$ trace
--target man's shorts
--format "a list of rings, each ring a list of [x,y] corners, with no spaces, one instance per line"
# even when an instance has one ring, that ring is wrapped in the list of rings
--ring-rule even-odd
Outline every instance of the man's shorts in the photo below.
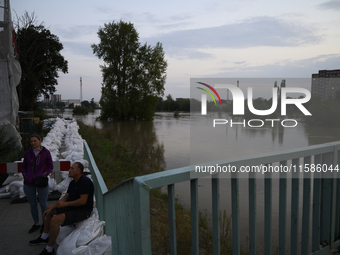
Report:
[[[65,213],[65,219],[62,225],[60,226],[64,226],[73,224],[84,220],[88,218],[91,214],[91,212],[77,208],[67,207],[63,207],[65,208],[57,208],[56,210],[58,215],[59,214]]]

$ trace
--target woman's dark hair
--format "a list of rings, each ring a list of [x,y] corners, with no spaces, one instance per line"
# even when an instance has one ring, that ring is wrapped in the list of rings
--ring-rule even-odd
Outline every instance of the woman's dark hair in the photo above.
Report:
[[[30,136],[30,139],[34,137],[35,137],[39,140],[42,141],[42,139],[39,135],[35,134],[34,134]]]

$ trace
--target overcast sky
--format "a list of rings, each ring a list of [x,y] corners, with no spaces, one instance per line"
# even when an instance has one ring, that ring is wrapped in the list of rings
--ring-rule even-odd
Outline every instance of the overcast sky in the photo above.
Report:
[[[119,1],[105,0],[88,1],[84,0],[11,0],[12,17],[15,18],[15,13],[20,16],[26,11],[35,13],[39,21],[43,21],[53,34],[57,35],[64,46],[62,54],[69,63],[69,73],[60,75],[56,93],[62,95],[62,99],[74,99],[80,97],[80,76],[83,81],[83,99],[100,101],[102,77],[99,66],[101,62],[92,52],[90,45],[99,42],[96,31],[106,23],[120,20],[133,23],[139,34],[141,42],[154,45],[158,42],[162,42],[168,64],[165,95],[172,94],[173,98],[190,97],[190,78],[210,77],[225,78],[310,78],[311,74],[323,69],[340,69],[340,0],[329,1],[313,0],[290,0],[280,1],[258,0],[199,1],[164,1],[147,0],[141,1],[123,0]]]

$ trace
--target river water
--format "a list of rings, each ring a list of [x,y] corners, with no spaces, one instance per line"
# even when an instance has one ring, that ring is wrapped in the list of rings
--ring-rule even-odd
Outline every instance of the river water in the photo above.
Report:
[[[118,132],[126,139],[134,139],[138,137],[147,137],[154,146],[163,148],[164,169],[168,170],[190,165],[194,163],[202,163],[214,160],[233,158],[284,150],[331,142],[340,140],[340,128],[306,126],[301,119],[295,128],[286,128],[279,125],[275,127],[255,128],[236,126],[234,128],[220,127],[215,132],[211,132],[211,123],[207,123],[206,119],[198,116],[193,117],[188,113],[181,113],[181,117],[175,119],[172,113],[162,113],[155,114],[154,122],[118,122],[112,125],[113,132]],[[240,205],[241,233],[248,233],[248,181],[240,179]],[[202,177],[199,181],[199,208],[209,215],[211,211],[211,179]],[[259,179],[257,183],[257,221],[259,228],[259,242],[263,237],[264,209],[264,190],[263,180]],[[221,196],[220,209],[225,210],[231,215],[231,202],[230,197],[224,194],[230,194],[230,179],[220,179],[220,192]],[[190,186],[188,182],[177,184],[175,188],[178,199],[186,206],[190,207]],[[272,230],[277,234],[278,202],[278,185],[277,180],[273,180],[273,224]],[[97,109],[94,113],[84,116],[73,116],[78,120],[82,121],[88,125],[95,125],[100,128],[107,124],[95,120],[101,111]],[[72,111],[67,109],[62,117],[72,117]],[[200,127],[200,135],[193,135],[190,131],[195,130]],[[216,118],[228,118],[228,115],[216,113]],[[291,196],[288,182],[288,205]],[[244,242],[246,234],[241,237]],[[224,151],[221,155],[216,151]],[[274,245],[276,242],[274,236]]]
[[[210,132],[210,127],[204,119],[196,118],[193,124],[189,113],[181,113],[181,118],[174,118],[173,113],[161,112],[157,112],[153,122],[142,122],[138,123],[139,128],[135,129],[136,122],[119,122],[120,126],[123,126],[127,134],[130,132],[138,132],[134,135],[143,135],[145,132],[152,133],[152,140],[155,144],[164,146],[164,158],[166,165],[165,169],[167,170],[190,165],[190,149],[198,154],[191,158],[192,162],[195,158],[198,162],[205,162],[213,160],[224,159],[247,156],[275,151],[302,147],[330,142],[336,141],[340,140],[340,128],[324,127],[310,127],[299,121],[298,127],[290,128],[284,128],[277,124],[275,128],[255,128],[236,126],[233,128],[220,128],[219,132]],[[100,113],[100,109],[85,116],[72,116],[72,110],[66,109],[62,117],[74,118],[88,125],[95,125],[99,128],[106,124],[96,120]],[[209,144],[209,140],[212,141],[216,140],[214,136],[221,140],[221,144],[228,144],[228,146],[224,147],[223,158],[216,156],[211,156],[217,152],[206,153],[211,147],[216,148],[217,143]],[[190,138],[190,123],[195,126],[204,126],[202,130],[206,129],[205,135],[201,136],[199,141],[191,141]],[[227,118],[227,115],[223,116],[215,114],[219,118]],[[195,144],[194,148],[190,148],[190,141],[191,145]],[[202,145],[196,147],[196,143]],[[117,126],[112,125],[113,128]]]

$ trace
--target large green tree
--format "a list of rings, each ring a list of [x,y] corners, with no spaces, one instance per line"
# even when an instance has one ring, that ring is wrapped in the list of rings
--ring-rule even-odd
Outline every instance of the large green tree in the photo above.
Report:
[[[55,87],[58,83],[57,79],[59,76],[58,72],[60,71],[64,73],[68,73],[68,63],[61,54],[63,47],[62,43],[59,42],[59,38],[44,27],[43,23],[37,25],[34,13],[30,15],[26,12],[22,17],[18,19],[16,30],[16,37],[19,59],[22,70],[22,76],[19,89],[20,103],[20,110],[34,110],[34,106],[38,99],[42,94],[47,95],[56,91]]]
[[[94,54],[104,61],[104,65],[101,65],[103,80],[100,103],[102,107],[101,119],[118,119],[129,120],[133,119],[144,120],[152,120],[154,116],[154,112],[159,96],[164,95],[164,86],[166,78],[166,73],[167,63],[164,57],[164,52],[161,43],[158,43],[153,47],[146,44],[142,45],[139,41],[139,36],[132,23],[128,23],[122,21],[105,24],[98,32],[100,43],[91,45]]]

